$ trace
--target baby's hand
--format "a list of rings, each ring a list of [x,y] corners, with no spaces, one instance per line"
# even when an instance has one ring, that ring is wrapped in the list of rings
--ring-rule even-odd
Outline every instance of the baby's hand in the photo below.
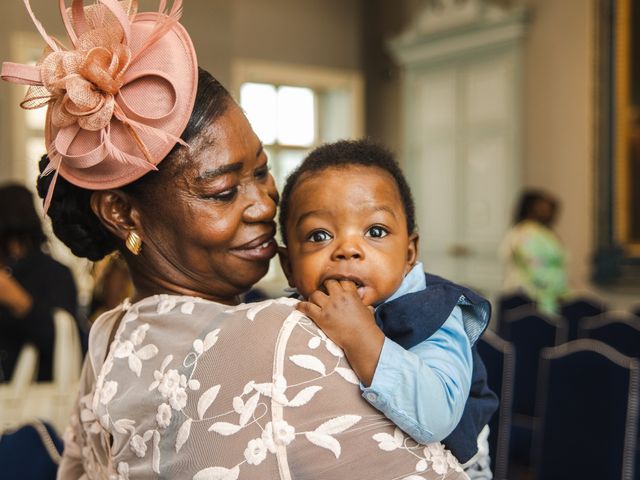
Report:
[[[297,308],[316,323],[334,342],[344,349],[361,335],[363,328],[367,328],[371,323],[375,323],[372,309],[365,306],[359,297],[355,283],[349,281],[327,280],[324,284],[327,294],[319,290],[311,294],[308,301],[300,303]]]
[[[329,338],[344,350],[354,370],[364,385],[370,385],[384,341],[384,335],[376,324],[372,308],[364,305],[358,294],[356,284],[350,281],[327,280],[324,285],[328,294],[321,291],[316,291],[312,293],[308,300],[299,303],[297,309],[313,320]]]

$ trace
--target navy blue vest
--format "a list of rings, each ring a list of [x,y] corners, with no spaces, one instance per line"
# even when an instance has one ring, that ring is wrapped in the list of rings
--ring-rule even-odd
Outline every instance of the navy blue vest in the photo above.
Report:
[[[464,325],[472,346],[473,362],[472,381],[469,396],[460,421],[454,431],[442,442],[462,464],[468,461],[477,453],[477,436],[498,408],[498,398],[488,387],[486,369],[475,347],[476,341],[487,327],[491,309],[489,302],[471,290],[434,275],[426,274],[426,289],[419,292],[409,293],[387,303],[380,305],[376,310],[376,322],[386,336],[406,349],[410,348],[424,341],[443,325],[457,304],[463,311]],[[465,309],[469,309],[472,315],[465,315]],[[459,301],[463,295],[468,303]]]

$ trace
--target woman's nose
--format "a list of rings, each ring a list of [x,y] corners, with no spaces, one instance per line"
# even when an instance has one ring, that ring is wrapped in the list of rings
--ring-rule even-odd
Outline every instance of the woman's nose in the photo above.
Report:
[[[352,236],[351,236],[339,242],[333,252],[332,256],[334,260],[341,260],[364,259],[364,252],[358,240]]]
[[[251,222],[270,222],[274,220],[279,200],[279,196],[273,179],[271,176],[264,184],[254,183],[247,187],[251,198],[251,202],[244,211],[245,220]]]

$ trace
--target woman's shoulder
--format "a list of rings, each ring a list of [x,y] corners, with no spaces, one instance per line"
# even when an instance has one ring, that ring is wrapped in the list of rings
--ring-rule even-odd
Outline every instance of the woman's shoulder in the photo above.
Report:
[[[253,321],[258,314],[273,320],[284,320],[292,311],[299,300],[284,297],[252,303],[247,303],[231,306],[192,296],[159,294],[144,298],[133,303],[127,299],[114,308],[101,314],[92,325],[90,333],[90,351],[102,352],[109,342],[107,340],[115,336],[119,338],[128,330],[140,327],[157,333],[160,337],[164,336],[170,341],[180,338],[185,339],[190,336],[195,336],[209,325],[231,324],[241,318]]]

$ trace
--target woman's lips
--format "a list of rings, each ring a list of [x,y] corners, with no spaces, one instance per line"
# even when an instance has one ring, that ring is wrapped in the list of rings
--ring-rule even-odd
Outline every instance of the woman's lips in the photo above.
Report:
[[[231,250],[234,255],[243,259],[253,261],[264,261],[269,260],[274,257],[277,251],[277,245],[273,235],[268,235],[259,238],[249,243]]]

